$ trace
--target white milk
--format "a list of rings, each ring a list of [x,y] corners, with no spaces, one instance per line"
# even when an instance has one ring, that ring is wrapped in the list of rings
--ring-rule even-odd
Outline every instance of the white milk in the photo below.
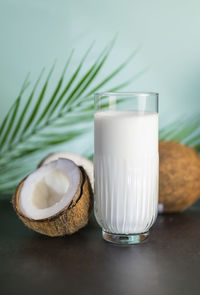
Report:
[[[104,230],[111,233],[128,234],[134,234],[147,232],[154,222],[157,216],[158,190],[158,114],[151,112],[117,111],[106,111],[95,113],[95,156],[94,160],[95,164],[95,215],[98,222]]]

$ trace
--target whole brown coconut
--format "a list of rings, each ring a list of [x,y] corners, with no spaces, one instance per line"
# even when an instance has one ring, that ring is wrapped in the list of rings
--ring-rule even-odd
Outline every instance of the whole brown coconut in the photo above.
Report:
[[[159,146],[160,167],[159,176],[159,203],[163,205],[163,212],[167,213],[174,212],[179,212],[184,210],[190,206],[199,198],[200,194],[200,158],[194,149],[178,143],[170,141],[168,142],[164,141],[160,141]]]

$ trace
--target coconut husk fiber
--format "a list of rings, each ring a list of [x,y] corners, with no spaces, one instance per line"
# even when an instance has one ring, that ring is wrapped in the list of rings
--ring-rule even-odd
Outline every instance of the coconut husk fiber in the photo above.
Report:
[[[160,141],[159,146],[160,167],[159,176],[159,201],[163,206],[164,213],[179,212],[184,210],[190,206],[199,198],[200,194],[200,158],[194,149],[186,146],[182,144],[170,141]]]
[[[23,179],[17,188],[12,200],[13,206],[17,214],[24,224],[31,229],[39,233],[49,236],[53,237],[66,235],[71,234],[77,231],[83,227],[87,224],[91,214],[93,207],[93,194],[90,182],[88,177],[83,168],[79,167],[81,171],[82,179],[80,186],[70,205],[66,208],[63,209],[52,216],[44,219],[36,220],[29,218],[23,214],[20,210],[19,201],[20,196],[20,192],[24,183],[25,179]]]

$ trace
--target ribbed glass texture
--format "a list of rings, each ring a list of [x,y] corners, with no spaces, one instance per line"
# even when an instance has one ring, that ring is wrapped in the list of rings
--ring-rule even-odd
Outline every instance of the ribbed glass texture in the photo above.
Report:
[[[132,161],[113,157],[100,156],[96,156],[95,161],[95,215],[98,222],[104,231],[112,233],[129,234],[143,233],[149,231],[157,216],[158,192],[158,157],[156,154],[155,156],[146,158],[145,162],[141,160],[142,164],[136,167]]]
[[[158,172],[159,168],[158,145],[158,94],[154,93],[103,93],[96,95],[95,105],[96,109],[94,121],[95,123],[95,145],[94,164],[95,186],[95,215],[97,220],[103,231],[112,234],[131,235],[144,233],[148,232],[155,221],[157,216],[158,194]]]

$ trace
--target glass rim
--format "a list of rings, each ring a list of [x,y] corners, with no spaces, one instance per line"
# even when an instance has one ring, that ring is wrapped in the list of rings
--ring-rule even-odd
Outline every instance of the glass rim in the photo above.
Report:
[[[137,92],[98,92],[94,93],[95,98],[96,97],[107,96],[124,96],[128,97],[133,96],[153,96],[158,97],[159,95],[159,93],[155,92],[143,92],[145,91],[141,92],[139,91]]]

